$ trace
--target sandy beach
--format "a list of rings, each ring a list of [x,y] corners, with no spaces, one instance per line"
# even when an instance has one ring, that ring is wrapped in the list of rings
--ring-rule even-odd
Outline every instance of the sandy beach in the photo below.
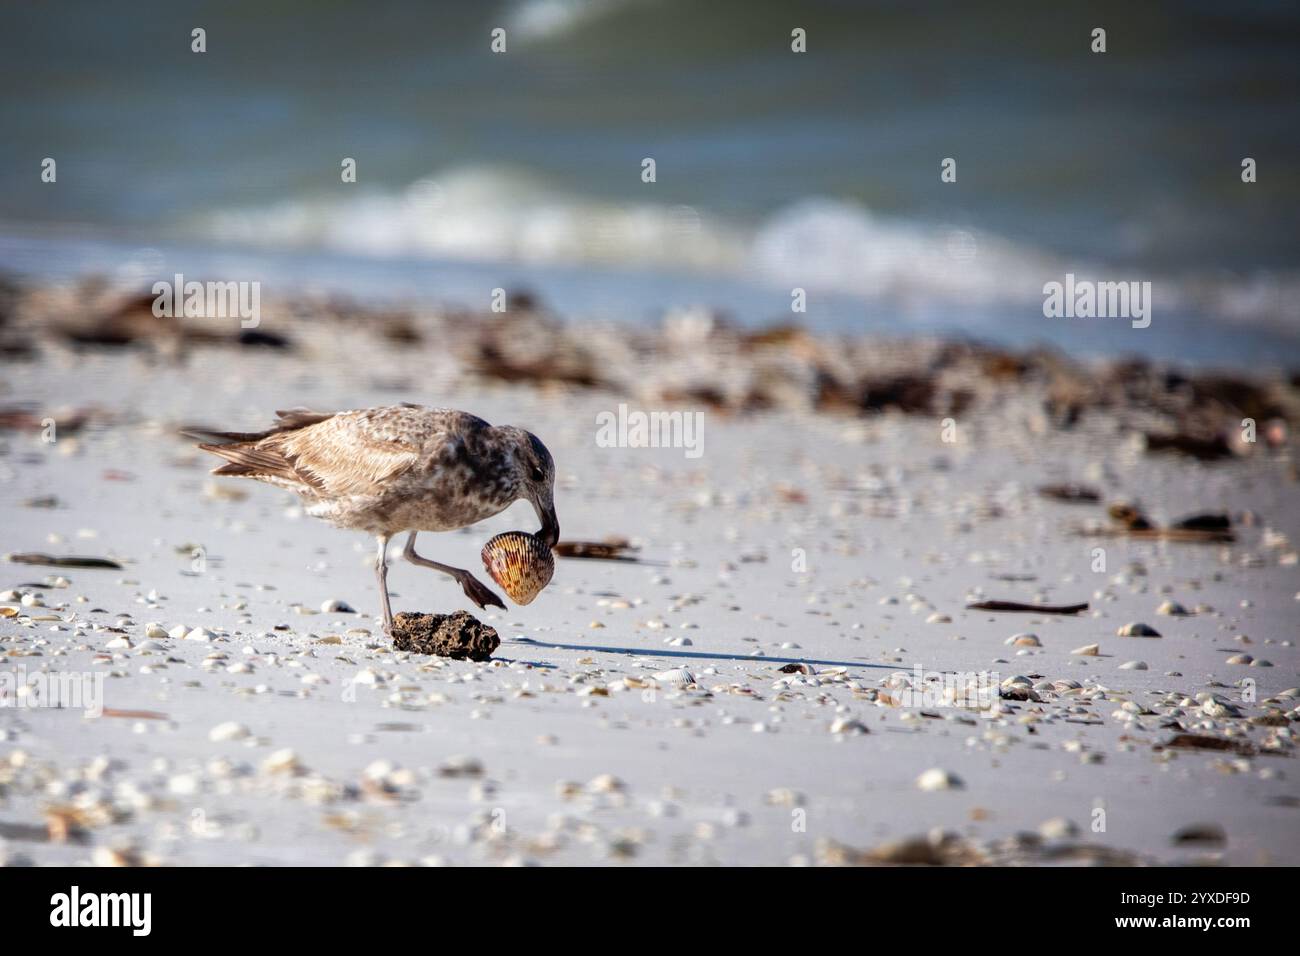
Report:
[[[788,330],[742,334],[703,314],[636,331],[570,325],[525,308],[505,317],[430,310],[376,312],[308,297],[268,302],[258,339],[227,323],[151,324],[143,312],[61,288],[23,289],[5,327],[0,454],[0,648],[13,675],[104,675],[98,714],[10,695],[0,709],[0,859],[9,864],[457,864],[1300,863],[1300,788],[1295,770],[1297,537],[1295,444],[1284,425],[1297,393],[1286,379],[1237,377],[1274,403],[1253,444],[1236,439],[1241,393],[1153,366],[1077,367],[1060,356],[1003,353],[954,342],[831,341]],[[469,611],[498,630],[502,644],[487,664],[394,652],[378,626],[371,539],[314,522],[285,491],[207,474],[214,462],[177,434],[186,425],[263,428],[278,408],[352,409],[404,401],[456,408],[535,431],[556,457],[556,504],[566,542],[627,538],[631,561],[560,559],[553,583],[530,606],[479,612],[450,580],[396,559],[389,576],[395,611]],[[699,449],[614,447],[597,440],[599,420],[620,407],[700,414]],[[478,572],[481,544],[500,531],[537,528],[523,502],[461,533],[421,536],[426,555]],[[1228,515],[1228,530],[1162,534],[1107,514],[1117,502],[1138,507],[1149,525],[1167,529],[1188,515]],[[40,566],[11,559],[28,554],[107,558],[120,568]],[[1008,612],[967,607],[989,601],[1088,606],[1082,613]],[[88,344],[66,324],[127,330],[123,345]],[[1178,433],[1206,426],[1180,453],[1143,436]],[[1039,489],[1071,482],[1097,493],[1069,502]]]

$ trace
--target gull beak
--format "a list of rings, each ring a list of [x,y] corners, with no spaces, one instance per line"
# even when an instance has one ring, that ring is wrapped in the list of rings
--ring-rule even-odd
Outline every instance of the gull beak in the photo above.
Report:
[[[546,543],[549,548],[553,548],[558,544],[560,531],[557,516],[553,505],[544,510],[538,507],[539,519],[543,525],[537,535]]]

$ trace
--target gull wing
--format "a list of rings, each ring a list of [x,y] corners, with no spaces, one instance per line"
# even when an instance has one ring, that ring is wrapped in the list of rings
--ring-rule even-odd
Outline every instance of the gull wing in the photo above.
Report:
[[[418,442],[373,412],[349,412],[327,415],[296,410],[280,414],[281,424],[248,440],[219,445],[203,444],[198,447],[225,458],[230,463],[214,470],[214,474],[235,475],[268,481],[326,498],[378,493],[386,483],[410,469],[420,458]]]

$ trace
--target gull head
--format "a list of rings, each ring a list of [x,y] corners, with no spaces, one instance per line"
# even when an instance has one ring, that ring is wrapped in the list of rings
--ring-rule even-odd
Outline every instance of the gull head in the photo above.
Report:
[[[533,506],[541,525],[538,535],[549,547],[554,547],[559,541],[559,527],[553,497],[555,470],[553,458],[543,443],[533,434],[521,428],[510,426],[501,426],[496,429],[508,441],[508,453],[513,460],[519,482],[519,497],[529,501]]]

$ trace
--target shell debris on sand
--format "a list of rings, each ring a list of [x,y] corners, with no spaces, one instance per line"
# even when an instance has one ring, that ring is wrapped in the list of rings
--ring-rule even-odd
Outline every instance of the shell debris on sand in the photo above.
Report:
[[[327,554],[323,529],[289,562],[255,502],[214,517],[180,472],[159,482],[159,501],[121,494],[144,518],[173,507],[176,527],[143,525],[141,537],[106,522],[105,536],[141,555],[124,573],[74,572],[71,591],[14,565],[0,592],[0,650],[12,664],[111,674],[103,719],[0,710],[0,861],[80,865],[96,846],[130,845],[167,853],[167,865],[496,863],[693,865],[868,864],[1073,864],[1138,861],[1124,845],[1134,839],[1153,863],[1188,863],[1188,853],[1222,852],[1224,863],[1295,862],[1293,769],[1297,723],[1294,567],[1244,567],[1237,552],[1140,545],[1109,548],[1110,574],[1091,576],[1086,555],[1025,492],[1061,468],[1059,457],[1040,454],[1044,433],[981,420],[980,455],[953,454],[944,469],[930,468],[932,422],[887,416],[818,427],[818,442],[765,417],[715,428],[707,473],[589,449],[587,402],[559,394],[535,415],[569,443],[575,462],[560,488],[592,528],[624,521],[664,563],[565,562],[562,597],[489,619],[512,628],[506,658],[476,664],[394,649],[404,637],[342,607],[343,596],[364,611],[377,592],[350,594],[330,580],[341,564],[374,560],[360,542],[355,555]],[[1189,471],[1098,449],[1091,429],[1058,437],[1101,488],[1143,488],[1161,513],[1193,492],[1235,511],[1248,505],[1287,519],[1290,486],[1270,492],[1252,472]],[[177,574],[190,555],[144,542],[203,527],[206,553],[228,558],[216,575]],[[809,491],[802,511],[770,501],[771,466],[746,468],[768,446]],[[58,483],[71,512],[22,530],[34,542],[85,523],[112,501],[97,492],[81,504]],[[73,489],[148,435],[135,430],[85,450]],[[835,529],[811,576],[792,578],[784,547]],[[1033,607],[1020,613],[965,610],[987,578]],[[1215,821],[1230,839],[1170,842],[1177,828]],[[1043,608],[1072,594],[1097,610],[1057,620]],[[1155,620],[1164,640],[1116,636],[1122,624]],[[474,605],[420,601],[418,582],[402,580],[411,611]],[[513,523],[505,514],[491,530],[458,538],[470,551]],[[1096,833],[1087,826],[1099,799],[1115,825]],[[1195,616],[1164,615],[1156,606],[1177,596]],[[1020,468],[984,456],[1005,439]],[[482,399],[489,410],[515,401],[509,392]],[[1129,658],[1149,661],[1149,670],[1118,670]],[[172,717],[126,708],[166,706]],[[349,366],[337,391],[356,389]],[[20,387],[42,380],[16,369]]]
[[[496,535],[484,545],[481,555],[485,569],[515,603],[527,606],[547,585],[553,576],[555,565],[552,551],[539,537],[523,532],[513,531]]]

